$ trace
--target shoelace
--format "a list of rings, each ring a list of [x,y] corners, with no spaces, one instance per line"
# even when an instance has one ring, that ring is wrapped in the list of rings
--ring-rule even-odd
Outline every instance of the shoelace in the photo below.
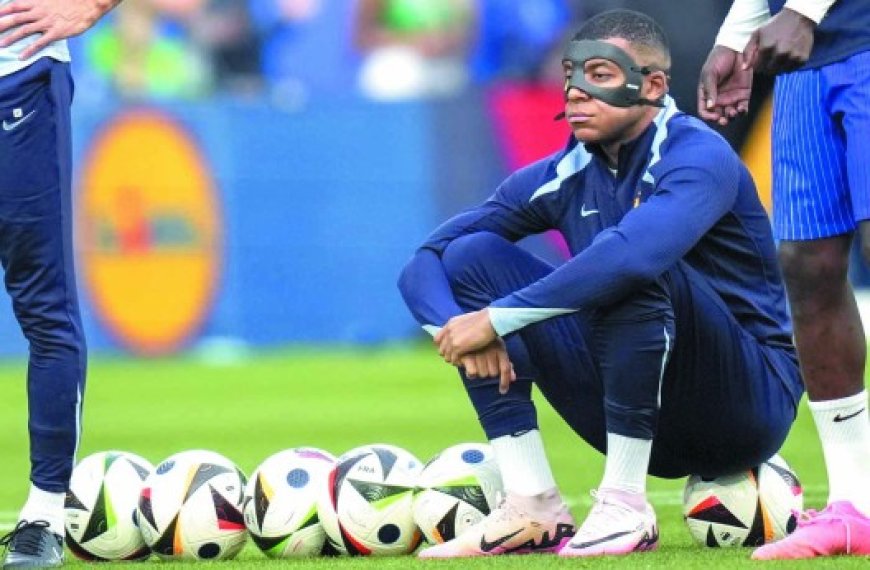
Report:
[[[49,523],[43,520],[29,521],[22,520],[18,522],[11,532],[0,538],[0,546],[4,546],[11,552],[18,552],[28,555],[40,555],[42,543],[40,532],[27,532],[31,530],[40,530],[49,528]]]
[[[846,537],[846,553],[851,555],[851,528],[849,522],[846,518],[831,512],[827,508],[820,512],[813,509],[809,509],[803,512],[793,510],[792,513],[797,517],[797,528],[804,528],[820,524],[841,523],[845,527]]]
[[[502,491],[497,491],[495,496],[496,500],[495,502],[496,506],[492,512],[492,520],[496,520],[500,521],[505,520],[509,520],[516,517],[524,517],[525,514],[519,511],[516,506],[507,501],[507,494]]]
[[[632,515],[636,513],[632,508],[619,501],[605,496],[594,489],[589,492],[594,500],[594,504],[589,516],[583,524],[578,534],[583,533],[601,534],[605,532],[610,532],[615,524],[623,523],[626,519],[626,515]]]

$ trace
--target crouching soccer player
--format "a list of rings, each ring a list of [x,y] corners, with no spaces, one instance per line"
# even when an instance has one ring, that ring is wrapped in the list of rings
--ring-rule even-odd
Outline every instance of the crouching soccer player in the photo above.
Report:
[[[803,391],[770,226],[749,174],[727,143],[701,122],[678,111],[667,93],[670,56],[661,27],[644,14],[620,10],[603,13],[586,22],[565,50],[565,116],[574,134],[566,148],[511,175],[488,201],[447,221],[430,236],[404,269],[398,284],[413,315],[434,337],[442,358],[459,367],[463,382],[496,455],[507,492],[503,503],[479,524],[452,541],[422,551],[422,557],[474,556],[515,552],[558,552],[566,556],[618,554],[654,549],[658,540],[657,518],[645,495],[647,473],[674,479],[691,473],[714,478],[762,463],[780,448],[792,423]],[[559,494],[544,453],[531,397],[532,381],[580,437],[606,455],[605,470],[591,512],[578,530]],[[550,229],[562,231],[574,256],[556,269],[515,246],[516,239]]]

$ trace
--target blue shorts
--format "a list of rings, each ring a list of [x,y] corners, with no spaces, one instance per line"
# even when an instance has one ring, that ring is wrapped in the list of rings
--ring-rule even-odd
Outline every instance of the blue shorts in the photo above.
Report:
[[[853,55],[845,60],[815,69],[803,70],[781,75],[776,79],[772,133],[773,179],[773,221],[775,238],[783,240],[810,240],[851,233],[860,221],[870,219],[870,50]]]

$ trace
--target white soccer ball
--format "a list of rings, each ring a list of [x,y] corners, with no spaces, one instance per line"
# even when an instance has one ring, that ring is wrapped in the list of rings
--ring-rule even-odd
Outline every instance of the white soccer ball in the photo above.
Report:
[[[496,496],[503,491],[502,479],[491,447],[485,444],[473,443],[463,443],[445,449],[425,465],[419,478],[413,505],[413,515],[426,540],[431,544],[438,544],[451,540],[487,516],[496,505]]]
[[[199,450],[176,453],[160,463],[146,480],[138,502],[137,519],[145,542],[160,557],[166,559],[228,559],[234,557],[243,547],[247,535],[242,512],[243,493],[246,482],[245,476],[230,460],[215,452]]]
[[[282,451],[267,458],[253,473],[245,489],[244,504],[244,519],[253,541],[261,551],[271,558],[280,558],[330,553],[325,532],[319,520],[316,508],[317,499],[326,489],[329,474],[336,462],[335,457],[321,449],[300,447]]]
[[[711,547],[757,546],[778,540],[791,533],[796,527],[795,513],[803,509],[803,492],[797,476],[780,456],[776,455],[759,466],[744,473],[707,480],[694,476],[689,477],[684,494],[684,516],[693,537],[700,544]]]
[[[392,445],[376,444],[356,448],[342,455],[330,475],[327,489],[318,502],[318,513],[329,540],[338,552],[354,555],[394,555],[410,553],[418,547],[422,537],[413,519],[412,506],[414,489],[422,467],[420,461],[407,451]]]
[[[120,451],[105,451],[92,454],[81,460],[74,468],[65,502],[65,540],[69,549],[76,557],[89,561],[137,560],[147,558],[150,553],[133,518],[143,482],[153,469],[152,464],[145,459],[134,454]]]

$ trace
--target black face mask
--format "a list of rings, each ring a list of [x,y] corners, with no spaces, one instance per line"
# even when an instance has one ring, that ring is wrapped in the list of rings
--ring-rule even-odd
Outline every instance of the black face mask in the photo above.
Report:
[[[571,87],[576,87],[594,98],[616,107],[630,107],[636,105],[664,106],[664,97],[657,100],[651,100],[640,97],[640,92],[644,76],[661,69],[650,66],[639,66],[628,53],[616,46],[606,42],[594,40],[575,40],[568,43],[563,56],[563,62],[571,62],[573,70],[565,82],[565,97]],[[606,88],[590,84],[586,79],[584,71],[585,63],[592,59],[603,59],[613,62],[621,69],[625,77],[625,81],[621,87]]]

